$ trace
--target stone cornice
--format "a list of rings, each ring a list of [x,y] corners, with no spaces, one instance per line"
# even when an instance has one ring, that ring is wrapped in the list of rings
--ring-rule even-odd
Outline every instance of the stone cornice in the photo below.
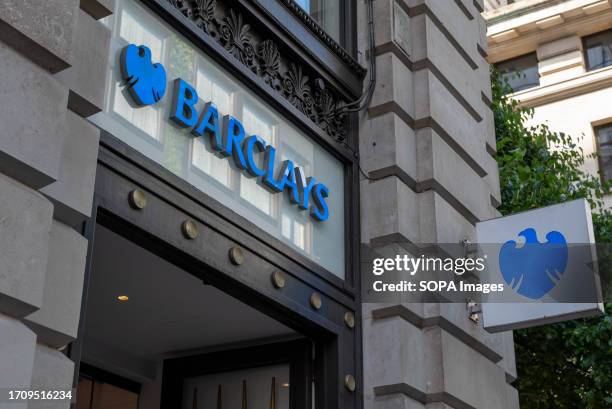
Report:
[[[532,19],[527,23],[520,25],[491,26],[488,30],[488,62],[494,63],[535,51],[539,45],[572,35],[582,37],[611,28],[612,28],[612,7],[608,8],[611,3],[606,1],[602,6],[595,2],[599,10],[590,9],[589,14],[581,8],[565,12],[548,14],[539,19]]]
[[[487,35],[492,42],[502,42],[534,31],[546,29],[555,25],[574,20],[588,18],[599,13],[603,13],[610,9],[612,5],[609,0],[566,0],[561,2],[557,1],[543,3],[536,9],[524,9],[525,13],[518,15],[504,15],[504,19],[495,18],[487,20],[488,26]]]
[[[537,31],[545,30],[556,25],[560,25],[570,21],[581,20],[585,20],[585,25],[588,21],[589,17],[609,11],[612,6],[608,0],[566,0],[564,1],[557,1],[538,3],[538,7],[521,9],[522,14],[518,14],[511,13],[487,20],[488,26],[487,34],[490,43],[499,43],[513,39]],[[487,18],[486,12],[484,17]]]
[[[567,2],[569,0],[524,0],[503,6],[484,12],[483,15],[488,25],[491,25],[522,16],[559,3]]]

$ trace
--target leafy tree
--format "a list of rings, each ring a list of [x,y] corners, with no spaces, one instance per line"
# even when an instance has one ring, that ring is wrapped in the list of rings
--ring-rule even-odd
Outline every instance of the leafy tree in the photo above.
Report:
[[[585,197],[591,205],[597,241],[601,251],[609,248],[612,241],[612,213],[603,207],[603,196],[610,192],[610,184],[603,185],[598,178],[580,170],[586,159],[582,150],[569,135],[552,131],[547,125],[528,125],[533,117],[533,110],[519,106],[515,100],[505,96],[511,91],[507,83],[500,81],[500,76],[493,70],[492,75],[493,100],[492,109],[494,114],[502,200],[499,210],[503,215]],[[612,408],[612,309],[612,303],[607,303],[605,316],[572,321],[515,331],[515,341],[518,378],[515,383],[520,395],[521,409],[595,409]],[[600,273],[610,272],[610,252],[598,251]]]

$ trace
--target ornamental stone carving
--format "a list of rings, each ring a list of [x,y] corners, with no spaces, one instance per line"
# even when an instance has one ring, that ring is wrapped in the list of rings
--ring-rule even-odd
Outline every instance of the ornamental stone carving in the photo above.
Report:
[[[322,79],[309,75],[312,71],[301,65],[288,56],[283,55],[274,41],[265,37],[266,33],[254,32],[241,13],[231,8],[222,9],[216,0],[165,0],[187,18],[194,22],[202,32],[219,42],[231,55],[251,71],[263,79],[268,86],[275,90],[291,104],[328,134],[338,140],[345,140],[346,115],[337,113],[338,108],[343,102],[327,87]],[[343,50],[335,50],[345,54],[343,59],[353,59]],[[315,30],[316,34],[323,40],[319,31]],[[362,68],[356,63],[356,67]],[[306,18],[298,15],[302,19]]]

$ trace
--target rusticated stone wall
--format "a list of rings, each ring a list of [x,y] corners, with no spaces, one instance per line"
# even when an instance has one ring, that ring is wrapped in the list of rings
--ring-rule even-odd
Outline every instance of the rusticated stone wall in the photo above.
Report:
[[[378,73],[375,93],[367,112],[361,117],[360,134],[361,166],[368,177],[361,180],[361,237],[364,248],[373,252],[404,251],[395,244],[402,242],[405,246],[458,244],[464,239],[475,241],[475,222],[498,216],[496,208],[500,202],[498,168],[494,158],[495,142],[492,112],[489,107],[491,99],[485,22],[481,16],[483,0],[375,0],[374,4],[375,52]],[[399,298],[396,305],[363,304],[364,347],[364,397],[366,409],[399,408],[518,409],[517,391],[508,383],[516,377],[512,333],[491,335],[469,318],[464,304],[405,304]],[[362,55],[367,55],[366,3],[359,0],[360,12],[359,44]]]
[[[3,0],[0,4],[0,86],[3,103],[0,112],[0,260],[0,388],[30,388],[38,390],[71,390],[75,365],[64,353],[66,345],[76,338],[80,312],[87,245],[87,240],[80,234],[82,224],[91,214],[99,136],[99,131],[84,118],[102,109],[105,79],[105,63],[109,47],[110,33],[97,19],[109,14],[112,0]],[[10,408],[69,408],[67,401],[30,401],[26,403],[10,404]]]

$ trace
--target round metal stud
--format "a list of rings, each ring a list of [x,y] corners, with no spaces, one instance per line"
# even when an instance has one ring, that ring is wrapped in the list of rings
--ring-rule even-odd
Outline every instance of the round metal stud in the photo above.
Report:
[[[345,325],[349,328],[354,328],[355,324],[355,318],[353,313],[349,311],[345,313],[344,318]]]
[[[319,294],[315,292],[314,294],[313,292],[310,298],[310,303],[312,307],[313,308],[317,310],[321,308],[322,304],[322,300],[320,295]]]
[[[138,189],[135,189],[130,192],[128,196],[128,201],[131,207],[138,210],[141,210],[145,208],[147,204],[147,199],[145,194],[142,190]]]
[[[182,223],[181,228],[183,234],[185,238],[193,240],[194,239],[198,237],[199,231],[198,227],[195,221],[188,219],[190,220],[186,220]]]
[[[356,387],[356,382],[355,378],[352,375],[348,374],[350,375],[346,375],[344,379],[344,384],[347,390],[351,392],[351,393],[355,391]]]
[[[245,259],[244,254],[241,248],[236,246],[237,247],[232,247],[229,252],[229,257],[231,262],[235,265],[240,265],[244,263]]]
[[[274,287],[278,289],[284,288],[285,284],[285,276],[283,272],[279,271],[272,272],[271,279]]]

